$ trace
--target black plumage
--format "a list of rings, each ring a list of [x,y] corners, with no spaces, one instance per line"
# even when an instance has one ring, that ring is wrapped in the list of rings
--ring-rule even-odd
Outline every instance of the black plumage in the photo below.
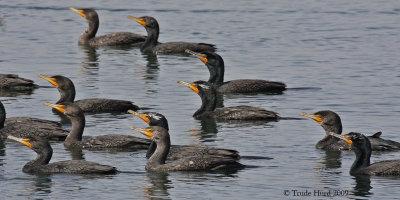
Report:
[[[215,45],[204,43],[177,42],[172,42],[160,43],[158,42],[159,32],[159,24],[155,18],[149,16],[145,16],[137,18],[131,16],[127,16],[131,19],[137,22],[143,26],[146,30],[148,35],[144,44],[140,47],[141,51],[146,53],[167,54],[184,54],[186,49],[189,49],[193,51],[215,51]]]
[[[224,82],[224,75],[225,69],[224,62],[222,58],[219,54],[212,52],[205,51],[201,53],[199,53],[190,50],[186,50],[186,52],[199,58],[207,67],[209,71],[210,75],[208,82],[213,84],[217,89],[218,93],[276,93],[282,93],[282,91],[286,90],[286,84],[280,82],[270,81],[258,79],[241,79]]]
[[[211,155],[194,155],[188,156],[175,160],[171,161],[167,163],[165,162],[169,153],[171,145],[170,138],[169,134],[167,130],[161,127],[157,126],[153,126],[148,129],[132,128],[152,139],[157,145],[157,147],[155,151],[148,160],[146,166],[146,170],[151,171],[161,172],[174,171],[213,171],[217,170],[220,171],[239,169],[244,167],[244,165],[240,164],[234,158],[221,156]]]
[[[115,134],[95,136],[86,138],[82,138],[83,133],[85,125],[85,117],[83,112],[78,106],[73,103],[51,104],[45,103],[49,106],[61,112],[69,117],[71,121],[71,129],[67,137],[64,142],[65,147],[74,147],[94,149],[110,149],[108,148],[117,149],[147,149],[150,143],[150,140],[145,139],[128,135]]]
[[[193,145],[171,145],[171,147],[168,155],[167,160],[175,160],[183,158],[190,156],[196,156],[213,155],[218,156],[229,157],[235,159],[241,159],[238,151],[230,149],[225,149],[201,145],[191,144]],[[133,111],[128,111],[128,112],[137,116],[147,123],[150,126],[158,126],[162,127],[168,131],[169,131],[168,122],[164,115],[155,112],[151,112],[137,113]],[[155,152],[157,145],[153,140],[150,145],[146,154],[146,158],[150,158],[153,153]]]
[[[146,37],[143,35],[138,34],[129,32],[116,32],[101,36],[96,36],[97,31],[99,26],[99,19],[98,15],[96,11],[92,9],[82,9],[78,10],[74,8],[69,8],[73,11],[76,12],[86,19],[88,23],[88,28],[82,34],[79,38],[79,44],[85,45],[96,46],[108,46],[131,45],[140,45],[145,41]]]
[[[360,174],[364,175],[387,176],[400,176],[400,160],[389,160],[377,162],[372,164],[370,163],[371,151],[371,144],[368,137],[364,136],[363,134],[359,133],[352,132],[345,135],[341,135],[331,132],[328,134],[344,141],[351,146],[355,153],[356,158],[350,169],[350,174],[354,175],[358,175]]]
[[[201,107],[195,112],[193,116],[198,119],[205,118],[211,118],[219,120],[259,120],[276,121],[280,119],[278,113],[264,109],[259,107],[245,106],[240,106],[228,107],[220,108],[216,109],[217,95],[215,87],[210,83],[203,81],[197,81],[193,83],[189,83],[181,81],[178,81],[179,84],[189,87],[201,97],[202,103]]]
[[[38,136],[46,138],[50,140],[58,140],[56,141],[64,140],[68,134],[68,131],[63,129],[61,124],[57,122],[53,121],[27,117],[16,117],[6,118],[6,111],[1,101],[0,102],[0,138],[5,138],[10,135],[17,137],[25,137]]]
[[[326,133],[325,137],[316,144],[316,148],[320,149],[333,150],[346,150],[350,148],[344,141],[332,136],[327,133],[332,132],[338,134],[342,134],[342,123],[339,115],[331,110],[323,110],[315,113],[311,115],[305,113],[301,113],[301,115],[308,117],[314,120],[323,127]],[[400,150],[400,143],[392,140],[384,139],[380,137],[382,133],[378,132],[371,136],[368,136],[370,143],[371,141],[373,151],[383,151]]]
[[[23,168],[23,172],[28,173],[60,173],[83,174],[114,174],[118,172],[116,168],[111,166],[98,164],[98,163],[81,160],[72,160],[49,163],[51,159],[53,152],[52,148],[47,140],[43,138],[39,137],[18,138],[16,137],[10,136],[7,138],[14,140],[23,144],[27,146],[33,150],[37,153],[37,158],[27,163]]]
[[[84,112],[125,112],[130,109],[133,110],[138,110],[139,108],[138,106],[133,104],[133,102],[125,100],[112,99],[96,98],[84,99],[75,101],[75,97],[76,93],[74,83],[68,78],[64,76],[60,75],[56,75],[51,77],[47,77],[43,75],[39,74],[39,78],[40,77],[48,81],[57,88],[60,94],[60,99],[55,104],[66,103],[74,103],[80,107]]]
[[[37,86],[32,80],[20,77],[16,74],[0,74],[0,89],[13,90],[29,90],[33,89],[38,88],[38,84]]]

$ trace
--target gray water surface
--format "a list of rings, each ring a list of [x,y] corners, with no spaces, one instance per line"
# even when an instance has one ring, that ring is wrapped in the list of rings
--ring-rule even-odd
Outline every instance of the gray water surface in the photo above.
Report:
[[[348,174],[354,158],[354,152],[329,152],[315,149],[316,142],[323,137],[323,129],[312,120],[282,120],[278,122],[231,122],[203,123],[191,116],[200,105],[200,97],[176,82],[180,80],[188,81],[207,80],[209,75],[203,63],[196,58],[165,55],[150,57],[141,53],[138,48],[126,49],[107,48],[87,49],[78,45],[76,41],[87,25],[84,19],[68,9],[89,7],[97,10],[101,21],[98,35],[119,31],[128,31],[145,34],[144,28],[126,17],[148,15],[157,18],[161,27],[160,41],[190,41],[216,44],[226,66],[225,79],[254,78],[285,82],[290,89],[279,95],[226,95],[224,106],[247,105],[258,106],[278,112],[282,117],[299,117],[300,112],[311,113],[329,108],[341,116],[345,132],[356,131],[368,134],[383,131],[383,137],[399,141],[400,92],[400,1],[320,1],[316,0],[296,1],[215,1],[97,1],[22,1],[2,0],[0,4],[0,73],[16,73],[23,77],[31,79],[41,86],[51,86],[48,82],[38,77],[39,73],[49,75],[61,74],[74,80],[78,99],[99,97],[132,100],[138,105],[163,114],[168,118],[172,144],[201,144],[238,150],[243,155],[272,157],[271,161],[242,159],[241,163],[252,167],[229,174],[196,172],[148,173],[145,169],[145,151],[121,152],[83,150],[80,158],[114,166],[124,173],[109,176],[51,175],[30,175],[22,172],[22,166],[36,155],[33,151],[14,141],[0,141],[0,177],[1,199],[230,199],[324,199],[314,191],[345,191],[345,197],[354,199],[387,198],[399,196],[400,178],[374,177],[355,177]],[[1,93],[0,99],[6,107],[8,117],[27,116],[59,121],[60,117],[42,103],[57,101],[59,94],[54,87],[43,87],[27,93]],[[89,136],[117,133],[140,135],[129,129],[129,126],[147,127],[143,121],[128,114],[86,114],[87,125],[84,134]],[[61,142],[52,143],[54,151],[52,162],[71,159],[77,156],[66,150]],[[400,152],[372,154],[371,162],[400,158]],[[294,190],[305,193],[310,191],[312,196],[294,196]]]

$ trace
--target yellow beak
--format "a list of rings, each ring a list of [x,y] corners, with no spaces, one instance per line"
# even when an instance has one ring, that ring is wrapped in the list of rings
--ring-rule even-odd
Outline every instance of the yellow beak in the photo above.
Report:
[[[141,133],[151,139],[154,135],[151,131],[151,129],[138,128],[136,127],[131,126],[130,129],[138,131],[140,133]]]
[[[132,110],[128,110],[128,113],[130,113],[134,115],[135,115],[140,118],[148,124],[150,123],[150,119],[147,117],[148,115],[143,113],[141,114],[138,113]]]
[[[301,114],[300,112],[300,115],[310,118],[314,120],[319,124],[322,124],[323,120],[322,119],[319,115],[315,115],[314,113],[314,115],[310,115],[306,113],[302,112]]]
[[[352,140],[348,139],[350,136],[346,135],[340,135],[332,132],[328,132],[328,135],[330,135],[338,138],[345,141],[350,147],[352,144]]]
[[[132,16],[128,16],[128,18],[137,22],[143,26],[146,26],[146,23],[143,18],[136,18]]]
[[[178,81],[178,83],[187,87],[188,87],[196,93],[197,93],[198,95],[199,91],[197,87],[196,84],[192,83],[188,83],[183,81]]]
[[[198,58],[205,64],[207,64],[208,60],[209,59],[207,59],[205,54],[201,54],[190,50],[188,49],[186,49],[185,52],[197,57]]]
[[[51,107],[63,113],[64,115],[65,112],[64,105],[55,104],[45,103],[43,104],[50,107]]]
[[[79,14],[84,18],[86,18],[86,17],[83,10],[78,10],[74,8],[71,8],[69,9]]]
[[[32,147],[32,144],[30,143],[28,138],[20,138],[9,135],[9,136],[6,138],[11,139],[15,141],[19,142],[25,145],[30,148]]]
[[[58,84],[55,80],[55,78],[50,78],[45,76],[41,74],[38,75],[38,76],[43,79],[46,80],[56,87],[58,87]]]

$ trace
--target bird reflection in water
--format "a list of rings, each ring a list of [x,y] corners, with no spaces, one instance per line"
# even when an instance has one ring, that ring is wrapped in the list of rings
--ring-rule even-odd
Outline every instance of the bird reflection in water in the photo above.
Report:
[[[71,158],[73,160],[85,160],[85,156],[84,158],[85,155],[82,150],[81,148],[71,147],[70,148],[66,148],[66,150],[70,152]]]
[[[372,189],[370,177],[369,175],[357,175],[352,178],[355,180],[354,192],[353,190],[355,196],[361,196],[366,197],[373,194],[373,193],[370,192],[370,189]]]
[[[341,157],[341,151],[325,151],[325,157],[322,159],[326,169],[335,169],[340,168],[342,164]]]
[[[99,61],[99,55],[95,47],[93,47],[86,45],[80,45],[80,46],[84,52],[85,52],[86,56],[82,58],[82,64],[81,66],[83,71],[84,71],[90,74],[87,75],[98,75],[99,67],[98,69],[99,64],[98,59]]]
[[[39,174],[35,176],[34,177],[34,192],[42,195],[45,194],[50,194],[52,191],[52,180],[50,175],[43,174]]]
[[[143,188],[145,193],[147,197],[148,195],[148,199],[160,198],[169,196],[168,189],[173,188],[171,182],[168,178],[169,174],[168,173],[148,172],[147,175],[147,179],[144,180],[149,183]]]
[[[201,127],[200,130],[198,130],[194,129],[190,130],[192,136],[196,138],[196,140],[198,140],[202,142],[215,142],[217,137],[218,130],[217,127],[216,122],[214,119],[210,119],[207,118],[199,120],[200,122]]]
[[[146,60],[146,67],[143,73],[143,79],[146,80],[154,80],[158,78],[159,68],[160,64],[158,63],[158,59],[156,54],[150,53],[145,53],[147,54],[142,54],[144,59]]]

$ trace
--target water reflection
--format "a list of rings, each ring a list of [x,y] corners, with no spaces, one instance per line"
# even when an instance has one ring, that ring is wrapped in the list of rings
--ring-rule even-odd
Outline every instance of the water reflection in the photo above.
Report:
[[[151,80],[156,79],[158,78],[159,66],[157,55],[152,53],[148,53],[146,54],[142,54],[144,59],[147,61],[146,66],[145,74],[144,75],[143,79],[147,80]]]
[[[43,194],[49,194],[53,191],[51,191],[52,186],[52,182],[51,175],[46,175],[42,174],[44,175],[38,175],[34,177],[34,189],[35,193],[39,193],[40,194],[39,196]]]
[[[146,181],[150,184],[144,188],[144,192],[146,195],[148,199],[155,199],[164,197],[168,197],[169,195],[168,189],[173,188],[171,185],[171,181],[168,178],[169,174],[167,173],[147,172],[147,177]]]
[[[73,160],[83,160],[85,159],[84,155],[85,155],[82,150],[81,148],[76,147],[72,147],[70,148],[66,148],[66,150],[70,152],[71,158]]]
[[[0,166],[3,166],[5,164],[4,161],[3,157],[5,156],[5,139],[3,140],[4,139],[0,139]],[[1,173],[0,177],[4,174],[2,173]],[[2,171],[1,168],[0,171]]]
[[[326,169],[332,169],[341,168],[342,163],[341,158],[341,151],[325,151],[325,157],[323,158],[322,159]]]
[[[80,46],[85,53],[86,55],[87,56],[82,58],[82,63],[81,67],[83,71],[89,75],[95,75],[97,76],[99,72],[99,64],[98,59],[99,61],[99,55],[97,52],[95,47],[93,47],[86,45],[80,45]]]
[[[16,97],[22,95],[29,95],[33,94],[33,90],[36,88],[30,88],[32,89],[20,90],[16,90],[4,89],[0,89],[0,97]]]
[[[201,129],[199,130],[189,130],[193,133],[190,134],[195,137],[196,137],[196,139],[201,141],[204,142],[215,142],[217,137],[216,134],[218,131],[216,121],[213,119],[201,119],[203,120],[198,120],[200,121]]]
[[[374,194],[370,192],[370,189],[372,189],[371,183],[370,176],[366,175],[358,175],[353,177],[354,181],[355,180],[354,192],[353,190],[355,196],[361,196],[365,197]]]

